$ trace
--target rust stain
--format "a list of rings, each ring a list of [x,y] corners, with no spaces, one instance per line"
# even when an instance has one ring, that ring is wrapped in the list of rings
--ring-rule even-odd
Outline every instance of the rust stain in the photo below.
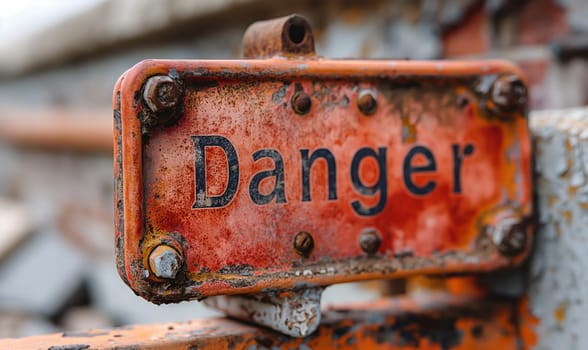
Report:
[[[563,322],[565,320],[566,316],[566,312],[568,307],[568,303],[566,302],[561,302],[556,309],[554,313],[554,315],[555,319],[559,322]]]
[[[533,349],[538,342],[539,338],[539,334],[537,334],[536,329],[540,322],[539,318],[532,314],[531,309],[529,302],[529,298],[525,296],[519,299],[516,313],[518,321],[518,327],[523,346],[522,349]]]
[[[571,222],[573,213],[571,210],[565,210],[561,212],[562,217],[568,222]]]

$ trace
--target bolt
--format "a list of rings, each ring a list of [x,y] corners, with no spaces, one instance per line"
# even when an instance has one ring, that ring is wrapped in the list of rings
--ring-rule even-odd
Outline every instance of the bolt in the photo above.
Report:
[[[507,233],[498,246],[498,250],[505,256],[512,256],[517,255],[523,251],[525,247],[526,243],[526,234],[521,227],[512,227]]]
[[[177,275],[183,262],[183,258],[177,250],[169,246],[162,244],[152,250],[149,256],[149,267],[152,273],[159,278],[172,279]]]
[[[375,95],[373,91],[369,90],[363,90],[359,93],[357,102],[359,110],[366,115],[371,115],[376,111],[377,107],[377,103]]]
[[[513,112],[519,107],[525,105],[527,101],[527,90],[524,84],[520,79],[520,78],[514,75],[499,77],[492,86],[491,97],[499,112]]]
[[[381,239],[379,235],[376,230],[372,229],[367,229],[362,232],[359,239],[359,244],[361,249],[366,253],[371,255],[377,252],[381,244]]]
[[[176,81],[168,76],[159,75],[149,78],[145,84],[143,95],[143,97],[148,107],[154,112],[159,112],[172,109],[177,105],[180,99],[181,90]]]
[[[497,224],[496,226],[489,228],[490,237],[491,237],[499,252],[505,256],[514,256],[519,254],[526,248],[527,236],[523,225],[513,218],[507,218]]]
[[[311,234],[302,230],[301,232],[297,233],[294,239],[294,248],[301,256],[305,257],[309,256],[314,247],[314,240]]]
[[[302,91],[301,91],[294,94],[291,100],[291,104],[293,109],[296,113],[300,115],[304,115],[308,113],[310,110],[312,103],[311,99],[309,95]]]

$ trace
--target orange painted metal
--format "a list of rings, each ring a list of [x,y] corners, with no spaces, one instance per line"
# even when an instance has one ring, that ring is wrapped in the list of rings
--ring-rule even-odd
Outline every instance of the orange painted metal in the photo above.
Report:
[[[158,304],[221,294],[254,293],[377,278],[390,278],[421,274],[486,271],[516,265],[527,255],[531,240],[531,148],[524,105],[501,113],[484,87],[505,76],[522,77],[519,69],[504,61],[452,62],[289,60],[275,58],[266,60],[202,61],[144,61],[123,74],[115,89],[115,120],[116,230],[118,266],[121,276],[136,293]],[[170,76],[178,85],[181,96],[177,119],[149,112],[142,98],[145,81],[154,76]],[[170,245],[183,256],[183,264],[176,278],[163,280],[153,276],[148,266],[149,251],[161,244]],[[522,248],[514,254],[497,246],[496,235],[503,220],[522,226],[523,237]],[[329,185],[329,162],[323,157],[304,169],[304,149],[309,157],[319,149],[327,149],[333,157],[335,180]],[[359,95],[368,91],[377,103],[371,115],[358,107]],[[309,233],[312,239],[299,243],[312,245],[306,253],[294,243],[299,232]],[[266,196],[283,185],[283,197],[278,193],[265,204]],[[233,156],[225,141],[223,150],[217,142],[222,137],[235,148]],[[310,101],[293,101],[296,95],[306,94]],[[304,195],[305,170],[308,174],[308,193]],[[283,159],[283,180],[276,160]],[[216,201],[231,191],[228,202]],[[239,161],[229,169],[229,158]],[[292,109],[310,108],[306,114]]]
[[[386,299],[371,303],[354,305],[325,311],[321,325],[315,333],[305,338],[293,338],[260,328],[225,319],[197,320],[188,322],[130,326],[118,329],[98,330],[83,332],[70,332],[17,339],[0,339],[0,348],[16,350],[47,349],[238,349],[265,348],[360,349],[472,349],[511,350],[530,349],[536,341],[536,335],[533,330],[537,320],[529,314],[525,302],[494,301],[488,298],[483,300],[440,293],[421,300],[405,298]]]

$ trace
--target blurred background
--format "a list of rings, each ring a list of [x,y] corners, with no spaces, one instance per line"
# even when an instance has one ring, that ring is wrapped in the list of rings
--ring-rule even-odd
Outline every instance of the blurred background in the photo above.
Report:
[[[297,13],[306,16],[312,22],[318,54],[331,58],[462,59],[499,58],[512,60],[521,66],[529,79],[531,108],[536,110],[588,105],[588,0],[447,0],[333,1],[300,0],[295,2],[261,0],[220,0],[214,1],[160,0],[20,0],[2,3],[0,22],[0,337],[15,337],[49,332],[206,317],[219,314],[196,302],[157,307],[135,296],[118,277],[114,266],[112,136],[112,89],[118,77],[128,68],[145,58],[239,58],[242,33],[251,22]],[[325,294],[324,303],[374,299],[381,289],[369,284],[330,287]]]

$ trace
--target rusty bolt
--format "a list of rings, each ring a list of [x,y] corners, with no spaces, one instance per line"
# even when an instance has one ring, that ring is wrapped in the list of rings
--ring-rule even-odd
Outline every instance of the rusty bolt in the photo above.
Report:
[[[155,113],[172,109],[180,102],[181,90],[177,82],[169,76],[160,75],[149,78],[145,84],[143,95],[144,100],[148,107]]]
[[[303,115],[307,114],[310,110],[312,103],[311,99],[309,95],[302,91],[298,92],[296,92],[293,96],[291,100],[292,109],[299,115]]]
[[[169,246],[162,244],[152,250],[149,256],[149,267],[152,273],[159,278],[170,279],[175,278],[183,263],[183,258],[177,250]]]
[[[314,240],[311,234],[302,230],[301,232],[297,233],[294,239],[294,243],[293,244],[295,249],[300,255],[304,257],[308,257],[312,251],[314,247]]]
[[[498,249],[500,253],[506,256],[512,256],[520,254],[524,250],[526,243],[526,233],[521,227],[515,226],[510,229],[503,238],[498,246]]]
[[[491,97],[497,109],[501,112],[513,112],[518,108],[526,104],[527,100],[527,91],[525,85],[520,79],[520,78],[514,75],[504,76],[497,79],[492,86]]]
[[[377,252],[381,244],[381,239],[378,233],[373,229],[367,229],[361,233],[359,240],[359,244],[361,249],[366,253],[371,255]]]
[[[513,218],[507,218],[500,222],[495,226],[489,229],[489,233],[499,252],[503,255],[508,257],[517,255],[523,252],[526,246],[527,236],[523,225]]]
[[[363,90],[359,92],[357,103],[359,110],[366,115],[371,115],[376,111],[377,107],[377,103],[375,95],[373,91],[369,90]]]

